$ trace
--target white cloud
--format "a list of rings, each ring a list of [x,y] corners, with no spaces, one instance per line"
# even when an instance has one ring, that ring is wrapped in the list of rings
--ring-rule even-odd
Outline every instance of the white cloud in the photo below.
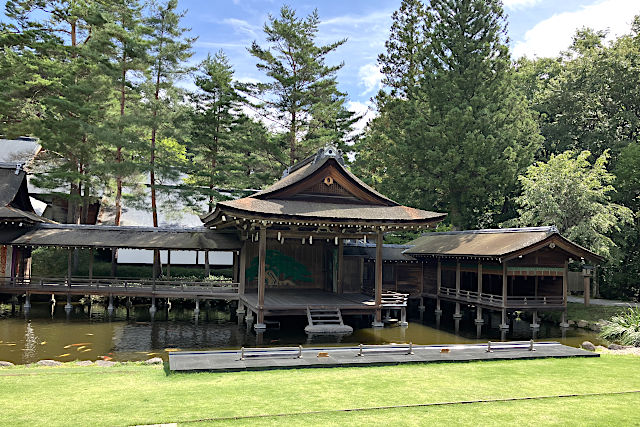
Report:
[[[505,7],[505,8],[513,10],[521,9],[531,7],[541,2],[543,0],[504,0],[503,3]]]
[[[357,26],[365,24],[384,22],[390,21],[393,10],[388,11],[378,11],[365,15],[347,15],[339,16],[320,21],[320,26]]]
[[[231,18],[226,18],[221,22],[232,27],[236,33],[249,35],[254,38],[257,36],[257,32],[260,28],[260,26],[254,25],[246,21],[241,19]]]
[[[370,63],[364,65],[360,67],[358,74],[360,80],[359,84],[365,88],[365,91],[361,95],[365,95],[377,90],[381,87],[381,82],[383,75],[380,70],[379,66],[375,63]]]
[[[540,22],[525,33],[524,40],[515,42],[513,49],[513,53],[516,58],[523,56],[532,57],[543,57],[554,56],[569,46],[577,29],[588,27],[598,30],[608,29],[610,38],[629,32],[631,22],[634,16],[640,13],[640,3],[636,0],[606,0],[594,4],[582,7],[578,11],[560,13]]]
[[[371,120],[377,116],[377,112],[372,108],[370,100],[365,103],[356,101],[349,101],[347,104],[347,109],[358,114],[362,116],[353,126],[353,134],[356,135],[362,133],[365,127]]]

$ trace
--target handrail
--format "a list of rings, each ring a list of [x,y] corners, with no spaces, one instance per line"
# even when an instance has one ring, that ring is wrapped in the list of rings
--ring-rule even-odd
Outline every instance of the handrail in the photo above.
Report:
[[[460,300],[465,300],[471,302],[479,302],[498,305],[503,303],[503,299],[502,295],[483,293],[478,293],[477,291],[465,290],[456,290],[455,288],[441,287],[440,290],[440,296],[446,296],[453,297]],[[558,295],[548,296],[534,296],[514,295],[512,296],[507,296],[506,300],[507,304],[532,305],[556,305],[564,303],[564,298]]]

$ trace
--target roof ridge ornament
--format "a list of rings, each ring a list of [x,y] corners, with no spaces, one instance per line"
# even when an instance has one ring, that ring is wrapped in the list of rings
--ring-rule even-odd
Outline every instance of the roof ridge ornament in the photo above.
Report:
[[[345,166],[343,155],[343,151],[339,149],[334,144],[328,144],[324,147],[319,149],[316,153],[309,156],[301,160],[290,166],[284,170],[281,178],[284,178],[293,172],[310,163],[312,164],[316,164],[323,159],[328,157],[335,158],[337,162],[343,166]]]

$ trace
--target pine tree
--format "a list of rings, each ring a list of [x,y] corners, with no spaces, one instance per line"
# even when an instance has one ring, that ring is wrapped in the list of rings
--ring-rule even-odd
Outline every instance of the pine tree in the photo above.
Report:
[[[533,160],[533,154],[541,142],[539,132],[525,101],[515,88],[505,32],[505,17],[499,0],[432,0],[423,13],[415,1],[406,0],[395,18],[387,54],[380,56],[382,68],[387,71],[386,81],[393,87],[390,93],[379,94],[377,100],[380,116],[373,121],[365,137],[359,144],[356,166],[364,176],[370,176],[379,187],[402,202],[428,209],[449,211],[449,220],[455,227],[468,228],[497,224],[508,209],[518,174]],[[393,71],[403,58],[408,64],[415,63],[411,78]],[[373,149],[380,155],[375,158],[368,151]],[[421,26],[424,34],[415,34]]]
[[[287,6],[282,6],[279,17],[269,16],[269,21],[263,26],[268,46],[263,47],[254,41],[249,49],[250,53],[258,59],[257,67],[267,75],[271,82],[256,85],[255,89],[263,98],[265,113],[273,121],[286,130],[284,145],[288,151],[289,165],[294,163],[307,155],[321,144],[330,140],[335,143],[343,135],[335,130],[335,121],[344,111],[345,96],[337,90],[336,73],[344,64],[330,65],[324,64],[327,56],[347,41],[343,39],[327,45],[317,46],[316,39],[320,20],[316,9],[305,18],[299,18],[293,9]],[[329,135],[320,137],[319,129],[334,130]]]
[[[192,122],[191,141],[189,145],[189,150],[193,157],[191,169],[188,180],[189,185],[197,187],[199,191],[191,196],[197,198],[203,195],[208,198],[208,209],[210,213],[214,209],[216,200],[219,195],[217,189],[231,184],[229,177],[229,169],[233,166],[228,160],[229,152],[234,151],[234,128],[240,114],[241,98],[236,89],[233,79],[233,69],[224,53],[220,51],[213,56],[208,56],[200,66],[200,73],[196,78],[195,83],[199,90],[192,98],[192,102],[195,106],[192,116]]]
[[[91,1],[68,1],[62,0],[46,2],[34,0],[12,3],[9,8],[14,19],[38,41],[34,46],[26,46],[36,54],[31,65],[40,82],[46,82],[46,90],[42,98],[42,108],[32,126],[33,133],[41,139],[43,147],[50,157],[46,161],[46,168],[34,179],[34,183],[64,197],[59,189],[69,187],[67,222],[86,222],[89,205],[101,186],[96,177],[100,162],[97,152],[101,142],[99,137],[100,125],[104,119],[110,92],[109,79],[105,67],[105,55],[103,39],[105,21],[103,3]]]
[[[164,140],[170,145],[177,143],[176,139],[166,139],[172,135],[175,113],[179,110],[180,96],[179,92],[173,83],[189,71],[185,63],[193,54],[191,47],[195,39],[184,36],[190,30],[181,26],[180,22],[186,12],[177,12],[177,0],[169,0],[166,4],[154,5],[151,13],[146,22],[150,30],[150,67],[144,87],[146,105],[149,113],[150,142],[148,162],[149,182],[151,197],[151,207],[154,227],[158,227],[157,198],[157,190],[158,186],[157,173],[171,175],[176,179],[179,175],[179,171],[170,163],[163,165],[158,162],[158,153],[159,143]]]

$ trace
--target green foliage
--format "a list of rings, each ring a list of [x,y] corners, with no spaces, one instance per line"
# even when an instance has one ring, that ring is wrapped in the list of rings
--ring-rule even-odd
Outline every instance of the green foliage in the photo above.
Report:
[[[288,152],[288,164],[290,165],[312,153],[319,147],[328,143],[343,143],[354,120],[345,107],[346,96],[337,89],[336,73],[344,64],[325,65],[326,57],[347,41],[343,39],[326,45],[316,45],[319,21],[317,9],[305,18],[300,18],[290,6],[282,6],[279,17],[269,16],[268,22],[263,26],[268,46],[262,47],[255,40],[249,49],[249,53],[258,59],[257,67],[266,74],[270,82],[253,85],[253,95],[260,97],[264,114],[284,129],[286,133],[281,135],[281,147]]]
[[[514,221],[519,225],[524,226],[555,225],[565,237],[608,258],[615,245],[609,236],[611,232],[619,230],[621,225],[631,221],[631,212],[628,208],[611,202],[611,194],[615,191],[612,185],[616,177],[606,170],[608,152],[603,153],[592,165],[589,161],[590,151],[584,151],[577,154],[571,151],[556,155],[552,155],[548,162],[538,162],[527,169],[526,174],[519,177],[522,187],[522,195],[517,198],[519,218]]]
[[[630,345],[640,347],[640,308],[634,307],[629,307],[626,312],[613,316],[602,328],[600,333],[603,338],[610,341],[615,341],[625,345]]]
[[[353,168],[384,193],[403,203],[422,208],[449,211],[449,220],[456,228],[471,228],[495,224],[500,218],[515,187],[516,175],[533,161],[533,155],[541,141],[536,124],[522,95],[516,89],[505,39],[505,16],[499,1],[472,1],[433,1],[424,9],[417,1],[405,1],[395,15],[387,50],[379,59],[385,74],[385,81],[391,88],[389,93],[380,92],[375,102],[380,116],[372,121],[365,136],[356,146],[357,156]],[[405,64],[398,72],[399,63]]]

